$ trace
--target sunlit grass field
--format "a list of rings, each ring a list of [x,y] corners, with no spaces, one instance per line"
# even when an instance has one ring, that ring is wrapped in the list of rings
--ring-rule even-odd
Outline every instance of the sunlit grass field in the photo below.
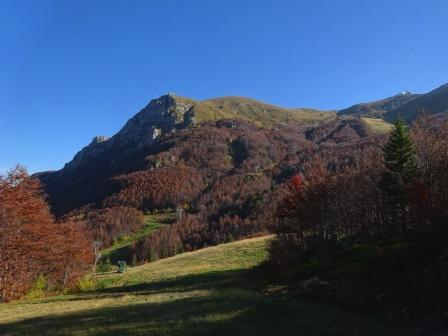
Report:
[[[261,237],[230,243],[180,255],[144,265],[131,268],[124,274],[109,273],[94,277],[100,289],[89,292],[0,305],[0,335],[227,335],[384,335],[380,329],[363,319],[329,306],[300,301],[292,296],[273,294],[266,290],[263,275],[252,269],[267,258],[266,243],[269,237]]]
[[[374,133],[381,134],[388,134],[392,129],[392,124],[388,123],[382,119],[369,118],[363,117],[362,119],[370,126]]]

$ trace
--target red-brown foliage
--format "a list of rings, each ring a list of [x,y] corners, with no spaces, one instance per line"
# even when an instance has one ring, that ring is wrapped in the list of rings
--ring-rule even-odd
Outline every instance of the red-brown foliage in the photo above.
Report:
[[[124,236],[128,236],[137,231],[144,225],[144,216],[142,212],[134,208],[118,206],[117,207],[98,209],[93,209],[89,211],[81,221],[77,220],[90,235],[93,240],[101,242],[101,247],[103,248],[109,246],[117,239]]]
[[[320,160],[313,163],[305,172],[303,177],[293,177],[281,202],[277,213],[278,221],[273,230],[277,237],[271,248],[271,258],[279,267],[300,262],[299,256],[308,253],[315,254],[337,245],[349,246],[356,242],[364,242],[381,237],[400,234],[405,235],[433,223],[441,222],[448,214],[448,122],[436,123],[431,118],[423,117],[417,121],[412,130],[413,139],[417,152],[418,174],[412,181],[403,186],[404,204],[391,203],[387,194],[380,187],[380,180],[385,168],[382,163],[380,151],[372,151],[368,156],[365,152],[363,159],[356,165],[349,165],[333,171]]]
[[[113,206],[122,205],[147,210],[170,207],[174,207],[179,204],[187,202],[193,198],[205,187],[202,177],[198,174],[197,170],[189,167],[179,167],[175,169],[171,168],[157,169],[145,171],[139,171],[126,175],[117,177],[116,180],[122,184],[121,190],[117,193],[113,195],[105,201],[105,206]]]
[[[0,262],[2,266],[0,270],[0,301],[8,301],[19,297],[27,291],[40,274],[44,275],[47,279],[47,284],[50,289],[56,289],[73,283],[82,271],[91,261],[90,245],[78,228],[70,224],[56,225],[41,194],[40,182],[29,177],[24,168],[17,167],[5,176],[0,176]]]
[[[92,199],[91,193],[96,192],[99,200],[92,203],[83,210],[90,231],[103,242],[104,246],[108,245],[121,233],[121,222],[108,217],[109,209],[123,208],[134,208],[140,211],[182,207],[186,207],[186,215],[168,228],[135,245],[135,252],[141,261],[154,259],[181,251],[195,249],[236,239],[265,233],[274,221],[277,205],[285,190],[284,182],[294,175],[303,173],[307,163],[318,157],[326,168],[333,172],[343,167],[359,166],[365,153],[381,147],[381,138],[370,137],[365,125],[360,120],[336,121],[316,126],[302,127],[291,125],[280,125],[272,129],[261,129],[245,121],[223,120],[216,122],[207,122],[195,129],[183,129],[158,139],[155,144],[132,155],[120,149],[103,154],[83,167],[64,171],[44,179],[50,183],[48,190],[59,190],[52,194],[58,209],[72,207],[72,202],[65,200],[66,195],[81,195],[85,185],[89,193],[85,198],[77,196],[78,207]],[[102,197],[101,192],[108,193],[108,197]]]

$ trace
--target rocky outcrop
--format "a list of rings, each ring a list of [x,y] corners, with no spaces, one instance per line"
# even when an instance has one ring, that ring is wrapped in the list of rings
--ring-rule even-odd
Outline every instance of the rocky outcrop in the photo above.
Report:
[[[109,138],[105,136],[97,136],[92,139],[90,144],[82,149],[74,156],[73,160],[66,164],[65,168],[72,168],[77,166],[86,160],[96,157],[103,152],[107,148],[107,144],[109,140]]]
[[[167,94],[157,99],[151,100],[149,104],[127,122],[121,130],[111,138],[100,136],[95,137],[89,145],[85,147],[75,155],[72,161],[66,164],[65,168],[72,169],[98,156],[109,149],[115,149],[119,148],[123,153],[128,153],[153,144],[155,140],[164,134],[175,131],[176,129],[193,127],[197,124],[194,116],[193,101],[182,97],[177,97],[173,94]]]
[[[131,145],[139,148],[150,144],[159,136],[173,131],[177,128],[189,127],[191,123],[193,102],[185,98],[177,97],[173,94],[169,94],[156,99],[152,100],[147,106],[127,122],[123,128],[112,138],[113,142],[117,143],[121,146],[126,146]]]

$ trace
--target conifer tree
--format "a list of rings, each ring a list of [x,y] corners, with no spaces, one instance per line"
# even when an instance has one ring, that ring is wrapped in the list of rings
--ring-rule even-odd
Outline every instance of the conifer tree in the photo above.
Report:
[[[399,120],[395,122],[395,123],[388,142],[384,148],[384,162],[387,169],[391,172],[399,175],[405,184],[406,184],[412,181],[416,174],[416,164],[415,149],[408,131],[403,121]]]
[[[388,220],[393,225],[388,228],[391,229],[396,228],[396,224],[400,223],[403,229],[407,223],[407,217],[406,192],[405,187],[416,177],[416,164],[415,149],[408,131],[403,121],[399,120],[395,122],[395,124],[388,141],[383,150],[385,170],[382,177],[380,186],[385,193],[389,216],[387,216]]]

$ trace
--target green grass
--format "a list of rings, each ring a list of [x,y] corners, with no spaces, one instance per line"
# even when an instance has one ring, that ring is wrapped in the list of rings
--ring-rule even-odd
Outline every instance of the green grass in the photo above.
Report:
[[[170,224],[174,221],[175,217],[175,213],[167,212],[163,212],[165,213],[160,213],[148,215],[145,216],[145,223],[143,228],[134,234],[128,237],[126,237],[112,246],[108,248],[101,251],[102,260],[109,258],[112,264],[116,264],[120,260],[126,260],[129,264],[132,260],[132,256],[130,254],[130,246],[132,242],[140,239],[147,236],[156,231]]]
[[[268,237],[245,240],[188,253],[130,269],[124,274],[105,274],[96,278],[104,289],[73,295],[64,295],[47,299],[25,301],[0,305],[0,335],[7,335],[222,335],[332,335],[383,335],[382,330],[363,319],[327,305],[304,302],[287,295],[270,294],[265,289],[262,275],[251,269],[266,259],[267,255],[265,246]]]

